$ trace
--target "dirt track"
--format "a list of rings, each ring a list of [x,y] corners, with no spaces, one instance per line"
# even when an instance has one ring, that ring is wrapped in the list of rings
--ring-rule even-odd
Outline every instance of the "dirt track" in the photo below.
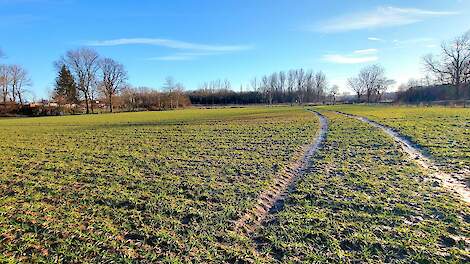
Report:
[[[328,127],[328,123],[326,118],[318,112],[312,112],[320,118],[320,130],[316,135],[312,143],[304,147],[302,151],[295,157],[294,161],[289,164],[281,171],[277,174],[272,185],[259,196],[253,208],[245,213],[235,224],[235,229],[242,232],[251,233],[255,231],[263,222],[268,214],[281,208],[284,200],[289,192],[293,189],[298,178],[300,178],[306,171],[308,169],[309,161],[317,150],[321,147],[322,142],[325,140]]]
[[[461,199],[467,203],[470,203],[470,190],[462,180],[462,176],[461,174],[466,172],[446,173],[441,171],[436,165],[420,148],[420,147],[410,141],[395,131],[391,128],[374,121],[368,119],[364,117],[349,114],[341,112],[336,112],[367,123],[382,130],[390,136],[401,146],[403,151],[413,160],[426,170],[430,172],[430,176],[440,181],[443,187],[457,194]]]

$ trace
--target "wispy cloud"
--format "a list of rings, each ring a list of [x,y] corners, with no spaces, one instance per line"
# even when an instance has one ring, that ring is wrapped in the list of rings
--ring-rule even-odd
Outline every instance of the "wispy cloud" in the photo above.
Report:
[[[378,52],[378,50],[374,48],[370,48],[372,49],[366,49],[356,50],[352,53],[357,54],[366,55],[370,54],[374,54]]]
[[[362,56],[348,55],[333,54],[329,54],[324,56],[323,55],[323,60],[333,63],[342,64],[358,64],[376,61],[378,60],[378,57],[375,55]]]
[[[148,58],[147,60],[154,61],[185,61],[194,60],[201,57],[206,56],[210,56],[223,54],[223,52],[192,52],[188,53],[177,53],[170,55],[155,57]]]
[[[428,44],[435,41],[435,39],[431,38],[413,38],[409,39],[405,39],[403,40],[395,39],[391,42],[396,45],[416,44]]]
[[[176,55],[169,55],[165,56],[148,58],[147,60],[162,61],[181,61],[194,60],[195,58],[194,56],[190,56],[182,55],[174,54]]]
[[[385,41],[383,39],[375,37],[368,37],[368,40],[372,41],[376,41],[380,42]]]
[[[133,45],[149,45],[165,47],[174,49],[187,50],[207,51],[216,52],[233,52],[238,51],[249,50],[254,47],[250,45],[215,45],[201,44],[181,41],[168,39],[154,38],[122,38],[120,39],[105,40],[91,41],[86,43],[86,45],[91,46],[110,46]]]
[[[459,12],[443,11],[436,11],[413,8],[402,8],[389,6],[387,7],[379,7],[374,10],[356,13],[335,18],[320,24],[313,28],[316,31],[328,33],[350,31],[354,30],[369,29],[399,26],[411,24],[419,22],[429,18],[455,15]]]

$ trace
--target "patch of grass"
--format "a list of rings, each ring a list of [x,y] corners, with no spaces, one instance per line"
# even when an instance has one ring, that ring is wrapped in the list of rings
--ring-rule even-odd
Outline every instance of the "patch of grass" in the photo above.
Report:
[[[296,150],[311,140],[318,128],[318,120],[311,114],[300,108],[261,108],[173,111],[169,112],[123,113],[110,115],[72,116],[0,120],[0,252],[0,261],[57,262],[130,262],[135,260],[150,262],[230,262],[256,259],[252,242],[229,231],[233,223],[245,209],[252,207],[256,197],[271,181],[276,172],[288,163]]]
[[[357,115],[363,116],[393,128],[403,135],[408,137],[414,142],[422,147],[434,157],[444,170],[449,171],[456,171],[464,169],[470,170],[470,108],[421,107],[393,107],[354,105],[347,106],[329,106],[327,109],[335,110]],[[470,182],[470,174],[468,179]]]
[[[275,214],[263,229],[259,231],[257,239],[260,243],[260,251],[273,257],[276,262],[297,263],[330,262],[337,263],[362,262],[385,263],[395,262],[440,263],[447,262],[462,263],[470,261],[469,243],[470,233],[470,210],[468,206],[439,187],[433,187],[433,182],[428,180],[420,168],[399,151],[400,147],[390,138],[380,130],[360,121],[330,112],[324,112],[329,120],[329,130],[324,147],[316,154],[312,164],[312,169],[299,181],[296,190],[287,198],[284,210]]]

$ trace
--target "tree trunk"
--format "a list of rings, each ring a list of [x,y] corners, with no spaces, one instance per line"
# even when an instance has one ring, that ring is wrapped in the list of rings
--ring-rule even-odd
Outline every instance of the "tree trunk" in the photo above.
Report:
[[[85,98],[86,110],[86,114],[89,114],[89,103],[88,96],[85,92]]]
[[[23,106],[23,101],[21,95],[21,93],[18,93],[18,98],[21,106],[22,104]]]
[[[113,112],[112,97],[113,96],[109,96],[109,108],[111,114]]]

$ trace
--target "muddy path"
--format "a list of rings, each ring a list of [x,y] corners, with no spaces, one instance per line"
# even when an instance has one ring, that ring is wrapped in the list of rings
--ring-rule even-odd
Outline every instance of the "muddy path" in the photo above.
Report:
[[[325,139],[328,128],[328,123],[326,117],[317,112],[311,112],[318,116],[320,121],[320,128],[311,144],[306,146],[295,156],[293,161],[287,165],[284,169],[277,173],[271,186],[261,193],[258,197],[254,207],[243,215],[240,219],[235,222],[235,230],[249,234],[254,232],[264,221],[269,214],[280,210],[283,206],[284,200],[293,189],[297,180],[306,172],[309,166],[309,162],[314,154],[318,150]]]
[[[390,136],[401,146],[403,151],[413,160],[419,165],[429,172],[431,177],[439,181],[444,188],[457,194],[461,199],[467,203],[470,203],[470,188],[465,184],[463,175],[468,172],[463,171],[452,173],[448,173],[441,171],[434,161],[418,146],[391,128],[361,116],[358,116],[341,112],[335,112],[364,122],[380,129]]]

